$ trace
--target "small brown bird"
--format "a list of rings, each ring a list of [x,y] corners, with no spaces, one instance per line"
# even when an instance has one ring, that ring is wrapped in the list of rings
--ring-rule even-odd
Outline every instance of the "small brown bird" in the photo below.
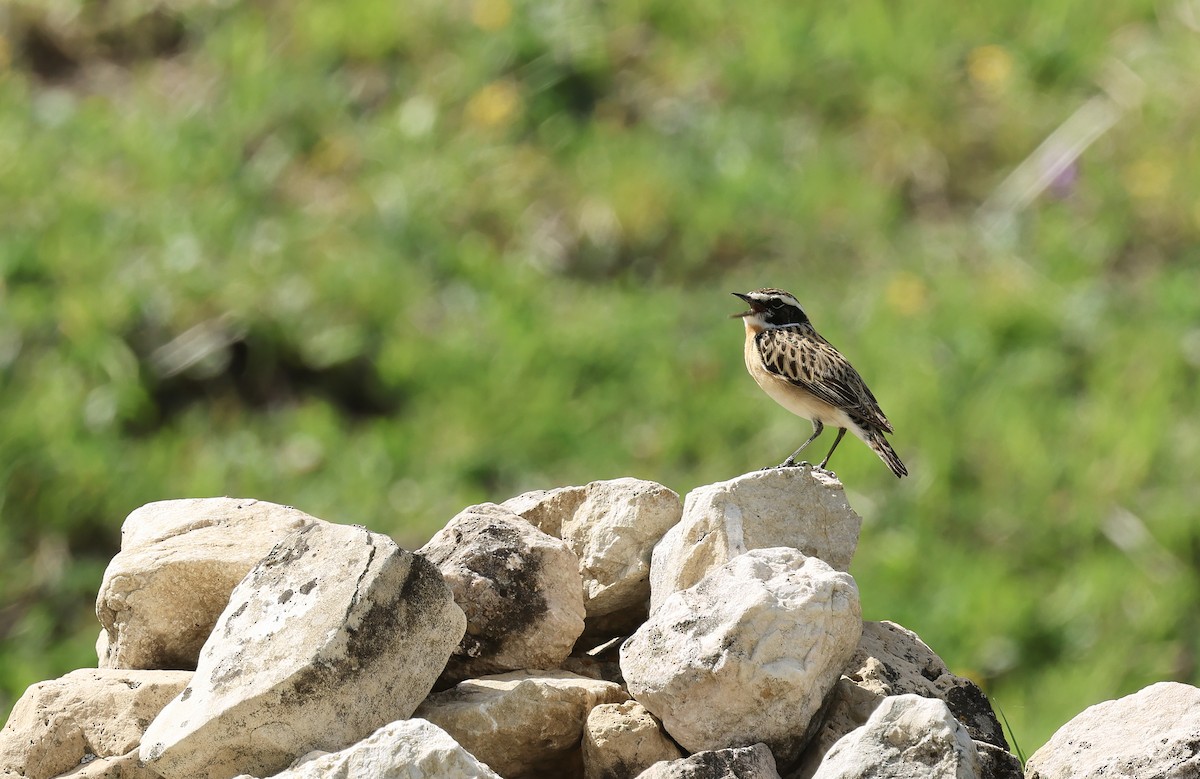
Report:
[[[744,356],[748,372],[768,395],[791,412],[812,421],[814,433],[778,467],[794,466],[797,456],[822,433],[826,424],[840,428],[833,445],[818,467],[824,468],[848,429],[870,447],[898,478],[907,475],[907,470],[883,434],[895,432],[870,390],[850,362],[815,330],[804,310],[793,295],[779,289],[765,288],[749,293],[732,293],[749,304],[750,310],[732,316],[743,319],[746,333]]]

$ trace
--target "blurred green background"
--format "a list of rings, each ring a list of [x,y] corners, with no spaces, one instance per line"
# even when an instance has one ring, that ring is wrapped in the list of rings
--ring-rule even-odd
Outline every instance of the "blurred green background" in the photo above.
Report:
[[[362,523],[415,547],[465,505],[540,488],[629,475],[659,481],[680,492],[780,461],[810,433],[744,375],[735,291],[778,285],[799,295],[820,330],[856,363],[898,430],[893,442],[914,475],[900,482],[861,444],[847,440],[832,462],[865,522],[854,569],[867,619],[893,619],[918,632],[957,672],[977,679],[1000,706],[1027,756],[1083,707],[1164,679],[1198,682],[1200,526],[1200,3],[1054,1],[973,6],[939,0],[850,4],[487,0],[183,2],[109,1],[0,6],[0,712],[30,683],[95,663],[93,599],[125,515],[148,500],[232,494],[290,504],[328,520]]]

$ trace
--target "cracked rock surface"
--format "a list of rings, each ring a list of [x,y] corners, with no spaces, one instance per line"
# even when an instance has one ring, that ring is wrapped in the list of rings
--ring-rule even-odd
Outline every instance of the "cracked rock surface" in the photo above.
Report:
[[[305,527],[279,544],[239,582],[204,648],[191,684],[161,712],[146,731],[140,750],[141,760],[168,779],[226,779],[242,772],[266,777],[288,766],[296,756],[317,749],[335,752],[363,738],[387,722],[409,717],[428,692],[464,633],[466,621],[435,565],[398,547],[391,539],[359,527],[321,523]]]

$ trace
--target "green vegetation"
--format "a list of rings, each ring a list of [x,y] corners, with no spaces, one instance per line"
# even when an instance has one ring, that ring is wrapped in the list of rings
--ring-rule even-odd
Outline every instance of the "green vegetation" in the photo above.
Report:
[[[854,569],[867,618],[899,621],[998,699],[1027,755],[1083,707],[1163,679],[1200,682],[1200,133],[1200,53],[1195,15],[1154,2],[999,4],[632,3],[366,0],[148,5],[61,2],[0,10],[0,712],[30,683],[94,662],[92,601],[126,513],[152,499],[230,494],[287,503],[329,520],[361,523],[416,546],[463,506],[537,488],[633,474],[681,491],[780,461],[810,430],[765,398],[743,371],[736,291],[776,285],[798,294],[819,328],[860,367],[899,432],[893,441],[914,476],[897,482],[864,446],[847,440],[832,462],[865,522]],[[1122,108],[1115,124],[1030,204],[982,227],[979,207],[1054,130],[1091,99]]]

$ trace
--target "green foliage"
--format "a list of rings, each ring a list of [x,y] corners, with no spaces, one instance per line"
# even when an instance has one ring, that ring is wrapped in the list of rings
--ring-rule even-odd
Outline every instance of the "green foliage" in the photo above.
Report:
[[[92,600],[126,513],[151,499],[228,494],[284,502],[333,521],[360,522],[416,546],[463,506],[531,489],[634,474],[684,491],[783,459],[809,430],[773,404],[744,375],[734,292],[774,285],[796,292],[822,331],[860,367],[898,430],[895,444],[914,476],[898,483],[866,448],[847,440],[832,462],[866,521],[854,569],[868,619],[891,619],[917,631],[957,672],[973,676],[1004,708],[1013,733],[1030,753],[1082,707],[1165,678],[1196,682],[1200,548],[1200,139],[1200,48],[1186,16],[1149,2],[1025,5],[718,3],[457,2],[184,3],[150,15],[139,2],[13,10],[0,34],[0,705],[7,708],[27,684],[94,662]],[[1055,185],[995,231],[980,228],[979,204],[1078,107],[1135,79],[1140,97]]]

